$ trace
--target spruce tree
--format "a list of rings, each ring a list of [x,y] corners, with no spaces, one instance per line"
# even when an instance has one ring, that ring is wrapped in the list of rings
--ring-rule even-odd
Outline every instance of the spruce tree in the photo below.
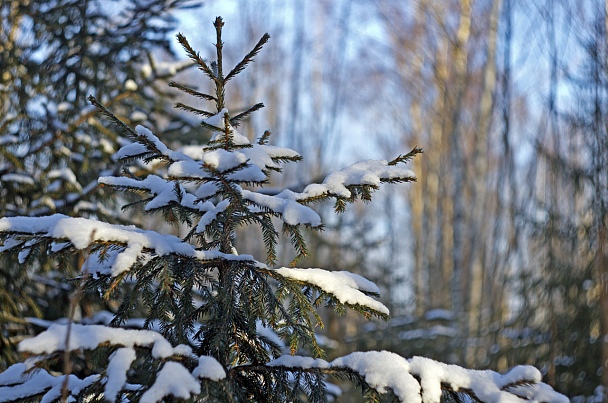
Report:
[[[126,1],[108,6],[108,1],[40,0],[32,1],[7,0],[0,2],[0,183],[0,216],[38,216],[59,213],[71,216],[94,217],[113,222],[129,222],[130,218],[118,217],[114,194],[98,189],[97,176],[115,165],[112,156],[124,140],[109,128],[87,101],[87,94],[93,94],[130,123],[145,119],[146,124],[156,125],[158,115],[164,120],[173,120],[167,113],[166,81],[161,87],[158,82],[192,63],[155,62],[155,54],[171,52],[168,34],[174,23],[169,11],[197,4],[189,0]],[[17,258],[0,257],[0,371],[18,360],[16,344],[23,336],[41,330],[23,317],[55,319],[65,316],[72,285],[63,283],[53,263],[45,259],[37,259],[35,272],[22,270],[19,266],[28,256],[24,253]],[[72,267],[71,276],[77,275],[81,256],[72,256],[62,262],[64,276],[68,265]],[[86,313],[91,302],[88,297],[79,307]]]
[[[388,309],[377,299],[379,290],[372,282],[350,272],[297,268],[298,261],[308,253],[303,229],[323,230],[320,216],[309,206],[323,200],[334,200],[337,214],[357,200],[368,201],[383,183],[413,182],[416,176],[403,165],[422,151],[418,148],[390,160],[365,160],[329,174],[321,184],[310,184],[301,192],[286,190],[272,196],[262,191],[272,172],[281,173],[281,164],[303,159],[295,150],[269,145],[270,131],[263,134],[255,144],[236,130],[243,119],[263,106],[259,104],[233,116],[225,106],[225,88],[255,57],[269,38],[267,34],[227,73],[223,66],[222,18],[216,18],[216,61],[207,63],[180,33],[177,38],[190,58],[215,87],[211,95],[174,82],[170,85],[214,105],[214,111],[178,105],[203,117],[201,127],[214,133],[210,141],[196,153],[175,152],[143,125],[131,128],[92,96],[90,101],[133,142],[122,147],[115,156],[124,166],[121,176],[101,176],[98,183],[111,190],[135,192],[144,198],[124,207],[162,214],[166,221],[187,229],[183,237],[95,220],[58,214],[40,217],[7,217],[0,219],[0,236],[3,254],[29,253],[27,263],[40,256],[60,257],[85,251],[87,258],[77,281],[79,286],[72,305],[85,293],[100,293],[107,299],[121,302],[106,324],[56,323],[38,336],[22,341],[19,348],[29,358],[0,374],[0,401],[40,400],[169,402],[177,400],[243,402],[329,401],[328,382],[331,378],[354,381],[371,400],[378,401],[385,395],[397,400],[439,402],[443,395],[457,401],[467,395],[482,401],[568,401],[540,381],[540,372],[533,367],[517,367],[505,375],[487,371],[471,371],[418,357],[407,359],[386,351],[356,352],[329,362],[324,360],[324,354],[315,337],[315,327],[323,325],[317,309],[325,305],[341,313],[350,308],[367,318],[389,319]],[[266,253],[263,262],[237,252],[236,228],[249,225],[259,226]],[[277,267],[277,239],[282,235],[290,238],[296,256],[288,267]],[[157,162],[155,172],[143,175],[131,165],[134,161]],[[139,321],[134,315],[143,308],[146,317]],[[77,363],[88,361],[85,372]],[[131,284],[130,292],[124,292],[123,284]]]

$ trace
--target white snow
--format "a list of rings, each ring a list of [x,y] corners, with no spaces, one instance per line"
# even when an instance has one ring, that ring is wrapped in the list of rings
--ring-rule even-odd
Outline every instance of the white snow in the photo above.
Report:
[[[148,116],[144,112],[138,111],[133,111],[129,117],[131,121],[138,122],[142,122],[146,120],[147,120]]]
[[[182,344],[180,344],[173,348],[173,354],[177,355],[186,356],[192,355],[192,348],[189,346]]]
[[[296,151],[292,149],[283,147],[267,145],[259,145],[255,144],[252,150],[261,149],[270,157],[273,158],[284,158],[286,157],[291,158],[300,157],[300,154]],[[246,151],[251,149],[245,149]]]
[[[246,162],[247,160],[247,156],[240,152],[233,152],[227,151],[223,149],[216,149],[209,152],[204,153],[203,158],[203,163],[215,169],[220,172],[223,172],[227,170],[232,169]]]
[[[12,173],[8,173],[10,174],[5,174],[0,177],[0,180],[7,182],[24,183],[22,184],[34,185],[35,183],[34,179],[29,176],[22,174]]]
[[[126,79],[124,86],[127,91],[135,91],[138,89],[138,85],[137,84],[134,80],[130,79],[128,79],[127,81]]]
[[[171,165],[168,170],[168,175],[172,177],[187,178],[209,178],[209,174],[202,169],[202,165],[199,162],[192,160],[185,159],[187,160],[178,161],[172,164]]]
[[[98,205],[87,201],[81,200],[74,206],[74,210],[75,212],[88,211],[96,211],[98,207]]]
[[[147,64],[146,64],[141,67],[141,71],[144,78],[149,78],[152,74],[153,70],[151,65]]]
[[[199,145],[184,145],[180,147],[179,146],[178,151],[194,160],[201,160],[203,157],[205,150],[203,146]]]
[[[253,144],[251,148],[246,148],[240,151],[245,154],[252,164],[258,166],[260,169],[279,168],[279,164],[272,159],[275,158],[293,158],[301,156],[295,151],[287,148],[265,145]]]
[[[141,71],[144,77],[144,78],[148,78],[154,73],[156,78],[164,78],[176,75],[180,71],[193,64],[192,60],[186,59],[181,61],[169,62],[162,61],[154,63],[154,70],[150,64],[146,64],[141,67]]]
[[[326,387],[327,393],[333,396],[341,396],[342,394],[342,389],[337,385],[327,382],[326,383]]]
[[[268,153],[266,146],[255,144],[250,148],[246,148],[241,151],[247,158],[252,164],[262,169],[267,169],[272,168],[276,169],[279,168],[279,164],[274,161]]]
[[[51,193],[58,192],[62,189],[62,182],[58,180],[55,180],[48,185],[45,190],[47,193]]]
[[[99,144],[104,153],[111,154],[115,152],[115,150],[114,143],[109,140],[105,138],[101,138],[100,140],[99,138]]]
[[[59,178],[68,183],[72,184],[80,189],[81,189],[81,185],[78,183],[77,178],[73,171],[69,168],[65,168],[50,170],[46,177],[49,179],[57,179]]]
[[[322,359],[315,359],[311,357],[286,355],[283,355],[266,364],[271,367],[281,366],[295,368],[301,368],[306,369],[317,368],[326,369],[330,368],[330,364],[326,361]]]
[[[415,357],[408,359],[387,351],[372,351],[368,352],[357,352],[336,359],[329,363],[323,360],[297,356],[282,356],[268,363],[269,366],[280,366],[297,369],[322,368],[320,369],[346,367],[360,374],[370,386],[382,393],[391,389],[401,401],[420,403],[440,403],[442,383],[449,385],[454,391],[469,390],[480,400],[486,402],[518,403],[522,401],[517,395],[524,396],[533,401],[542,401],[558,403],[568,403],[568,398],[554,391],[550,386],[540,383],[541,375],[537,369],[529,366],[516,367],[504,375],[491,371],[468,370],[458,366],[441,363],[427,358]],[[515,383],[519,384],[510,388],[504,387]]]
[[[202,169],[201,163],[193,160],[185,160],[181,161],[178,161],[172,164],[169,168],[168,172],[169,176],[180,178],[208,178],[209,174]]]
[[[414,402],[423,402],[420,399],[420,385],[410,372],[410,366],[408,361],[396,354],[385,351],[378,352],[373,350],[372,352],[356,352],[343,357],[338,358],[331,363],[331,367],[347,367],[362,375],[367,383],[382,393],[386,392],[388,388],[392,389],[395,394],[401,401]]]
[[[18,137],[13,135],[1,135],[0,138],[0,145],[2,145],[14,143],[18,143],[19,141]]]
[[[213,126],[224,129],[224,118],[225,114],[229,113],[227,108],[223,108],[219,113],[208,118],[204,119],[204,122],[212,126]]]
[[[127,380],[127,372],[133,362],[136,358],[136,353],[134,349],[130,348],[118,348],[110,357],[109,362],[106,373],[107,373],[107,380],[104,389],[104,395],[105,399],[113,403],[115,402],[119,392],[122,390]]]
[[[6,232],[51,237],[58,241],[69,240],[76,249],[81,250],[85,249],[92,243],[99,241],[108,242],[125,248],[117,254],[111,269],[111,275],[115,276],[130,269],[136,261],[144,252],[148,256],[153,252],[160,256],[171,254],[176,254],[201,260],[223,259],[228,260],[251,261],[257,264],[251,255],[239,255],[225,254],[215,250],[196,250],[194,246],[173,235],[161,234],[154,231],[140,229],[134,226],[127,226],[115,225],[84,218],[73,218],[58,214],[42,217],[6,217],[0,219],[0,232]]]
[[[201,392],[200,384],[182,364],[176,362],[168,361],[158,373],[155,381],[151,388],[149,389],[141,396],[140,403],[155,403],[160,401],[165,397],[171,395],[177,398],[187,399]]]
[[[407,179],[414,180],[415,176],[412,171],[399,165],[388,165],[387,160],[368,160],[359,162],[337,171],[331,172],[324,180],[322,184],[312,184],[307,186],[302,193],[296,194],[296,200],[302,200],[317,197],[327,194],[347,198],[351,197],[351,193],[346,186],[353,185],[366,185],[379,186],[382,180],[397,179]]]
[[[73,105],[69,102],[62,102],[57,105],[57,112],[61,112],[59,113],[65,112],[72,108]]]
[[[194,195],[188,194],[181,185],[176,182],[172,182],[152,174],[141,180],[125,177],[100,177],[98,181],[100,184],[146,190],[155,196],[152,200],[147,203],[145,209],[147,211],[163,207],[168,205],[172,202],[180,203],[183,206],[205,212],[215,207],[211,202],[196,204]],[[179,202],[178,193],[181,195],[181,202]],[[178,186],[178,192],[176,192],[176,183]]]
[[[306,224],[317,227],[321,225],[321,218],[315,211],[308,207],[301,204],[290,198],[290,194],[283,192],[277,196],[272,196],[246,190],[241,190],[243,198],[252,202],[259,206],[270,210],[281,215],[282,220],[286,223],[290,225]]]
[[[174,354],[174,349],[169,342],[159,333],[149,330],[131,330],[119,328],[112,328],[100,325],[88,325],[72,324],[69,339],[67,343],[68,350],[87,349],[95,349],[99,344],[107,343],[131,348],[135,346],[152,347],[152,355],[156,358],[167,358]],[[23,340],[19,345],[19,351],[40,355],[66,350],[66,336],[68,326],[61,324],[52,324],[47,330],[32,338]]]
[[[158,158],[165,157],[171,161],[178,161],[184,159],[190,160],[190,158],[179,152],[173,151],[166,146],[158,137],[151,132],[151,130],[141,125],[137,125],[135,128],[135,132],[138,136],[135,143],[124,145],[114,156],[114,158],[118,159],[136,155],[143,153],[153,153]],[[138,146],[133,144],[140,144]]]
[[[25,363],[18,363],[8,367],[5,371],[0,373],[0,386],[10,385],[19,383],[23,381],[23,376],[24,372],[28,369]]]
[[[126,145],[120,148],[118,152],[113,155],[114,160],[118,160],[144,154],[148,151],[146,147],[142,144],[137,142],[135,142]]]
[[[286,348],[283,340],[272,328],[264,326],[263,322],[259,320],[256,323],[256,333],[260,336],[264,337],[270,341],[274,343],[282,349]]]
[[[211,174],[205,170],[201,163],[193,160],[184,159],[171,164],[168,170],[168,174],[173,177],[184,179],[207,179],[211,178]],[[244,154],[236,152],[224,152],[226,153],[212,155],[209,160],[213,165],[208,165],[214,169],[215,165],[228,169],[233,168],[245,162],[246,158]],[[228,175],[227,178],[234,181],[253,182],[261,182],[265,180],[266,176],[260,168],[254,165],[247,165],[247,166]],[[221,155],[226,157],[222,159],[216,158]],[[243,161],[235,165],[239,160]],[[202,163],[206,163],[205,158]],[[222,172],[221,168],[219,171]]]
[[[225,378],[226,374],[224,369],[221,365],[215,358],[207,356],[200,356],[198,365],[193,371],[192,375],[197,378],[206,378],[214,381],[218,381]]]
[[[147,128],[141,125],[136,125],[135,132],[139,135],[145,137],[149,141],[154,144],[157,150],[161,152],[164,155],[169,156],[172,152],[164,143]]]
[[[378,312],[388,315],[389,311],[387,307],[380,302],[365,294],[364,292],[379,293],[378,287],[373,283],[366,279],[358,275],[345,271],[337,271],[333,272],[316,268],[309,269],[291,268],[282,267],[276,271],[283,276],[291,279],[305,282],[313,285],[332,295],[339,301],[344,304],[358,305],[369,308]]]
[[[92,253],[86,258],[82,267],[82,271],[91,274],[95,278],[97,278],[97,274],[106,275],[112,275],[113,267],[117,267],[116,264],[116,260],[120,252],[119,250],[112,249],[104,252],[103,259],[100,252],[96,252]]]
[[[195,191],[195,196],[201,199],[213,197],[217,192],[218,190],[217,186],[213,183],[204,183]]]
[[[0,253],[4,252],[15,247],[22,244],[18,241],[10,238],[6,240],[3,245],[0,245]]]
[[[322,347],[331,349],[335,349],[340,347],[340,343],[339,342],[324,335],[320,334],[315,334],[315,338],[318,345]]]
[[[18,401],[34,395],[41,394],[47,391],[42,397],[41,402],[48,403],[54,401],[61,396],[61,390],[65,379],[65,375],[55,377],[51,375],[46,371],[41,369],[28,374],[25,372],[30,369],[25,363],[19,363],[11,366],[7,370],[0,374],[0,402]],[[98,379],[100,375],[92,375],[81,380],[74,375],[69,375],[68,380],[68,387],[71,396],[77,395],[82,389],[90,385]],[[72,397],[70,401],[75,401]]]
[[[192,349],[185,345],[172,346],[160,333],[148,330],[129,330],[97,325],[86,325],[72,324],[68,346],[69,350],[94,349],[104,343],[120,347],[110,356],[105,378],[104,395],[107,401],[116,402],[121,390],[128,389],[127,380],[127,373],[136,358],[134,347],[151,347],[152,357],[163,360],[175,355],[192,356]],[[141,402],[159,402],[166,396],[172,395],[176,397],[185,399],[200,393],[200,386],[198,379],[204,378],[216,381],[226,378],[226,374],[222,366],[212,357],[203,356],[197,357],[199,362],[192,375],[181,363],[168,360],[157,374],[155,382],[141,397]],[[64,376],[55,377],[42,370],[34,372],[30,375],[23,375],[29,368],[24,362],[10,367],[0,375],[0,402],[9,401],[27,397],[48,390],[41,401],[50,402],[60,397]],[[69,325],[53,324],[45,331],[35,337],[22,341],[19,346],[19,351],[41,355],[66,350],[66,333]],[[74,394],[98,379],[100,375],[93,375],[82,380],[70,374],[69,389]]]
[[[258,166],[250,165],[245,168],[237,171],[229,175],[228,179],[235,181],[248,182],[262,182],[266,180],[266,175]]]
[[[25,249],[20,250],[18,254],[18,260],[20,264],[23,264],[26,260],[29,255],[30,255],[31,251],[31,249],[27,249],[23,248]]]
[[[228,109],[224,108],[217,114],[208,118],[203,120],[206,123],[221,129],[223,132],[224,128],[224,115],[228,113]],[[228,124],[229,132],[229,137],[231,137],[232,141],[235,145],[250,145],[249,139],[245,136],[239,133],[232,125]],[[214,141],[221,140],[223,137],[225,133],[215,132],[211,140]]]
[[[211,209],[204,214],[199,221],[197,225],[196,232],[199,233],[203,233],[208,225],[212,223],[216,219],[217,215],[221,213],[227,209],[230,204],[230,200],[226,199],[218,203],[215,208]]]
[[[215,150],[203,152],[198,162],[186,155],[182,156],[181,161],[172,164],[169,170],[169,175],[180,177],[193,177],[208,178],[211,176],[203,169],[203,164],[218,171],[223,172],[237,167],[247,162],[247,157],[244,153],[236,151],[227,151],[223,149],[215,149]]]
[[[544,383],[538,383],[530,385],[521,385],[507,389],[511,392],[534,402],[565,402],[574,402],[575,399],[570,400],[566,397],[558,393],[550,386]],[[587,402],[595,402],[599,403],[604,401],[604,395],[602,392],[600,397],[597,395],[594,396],[595,400],[587,400]],[[517,369],[518,367],[513,368]]]
[[[273,158],[277,159],[286,158],[293,158],[301,156],[297,152],[291,149],[282,147],[266,145],[252,144],[251,148],[244,148],[237,151],[232,151],[245,155],[247,160],[252,164],[263,170],[270,168],[279,168],[279,164],[273,160]],[[178,150],[194,160],[203,160],[205,153],[210,152],[201,146],[183,146]]]

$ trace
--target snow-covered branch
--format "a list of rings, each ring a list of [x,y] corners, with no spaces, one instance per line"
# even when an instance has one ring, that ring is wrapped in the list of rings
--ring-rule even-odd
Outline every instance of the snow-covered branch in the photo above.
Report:
[[[382,315],[389,315],[389,310],[385,305],[369,296],[368,294],[379,295],[379,288],[372,282],[359,275],[345,271],[329,271],[316,268],[306,269],[282,267],[274,271],[286,278],[300,282],[303,286],[311,286],[323,292],[332,296],[342,304],[367,308]]]
[[[198,250],[192,245],[175,236],[142,229],[132,226],[115,225],[85,218],[73,218],[58,214],[45,217],[9,217],[0,219],[0,232],[6,239],[20,240],[29,238],[53,240],[57,243],[68,242],[77,250],[86,250],[91,244],[100,243],[117,246],[119,250],[115,255],[109,272],[100,272],[100,274],[108,274],[116,276],[128,270],[141,258],[145,255],[149,258],[155,256],[163,256],[172,254],[203,261],[218,260],[227,260],[250,261],[257,265],[264,265],[256,262],[251,255],[235,255],[222,253],[216,250]],[[16,248],[19,244],[12,243],[10,248]],[[89,272],[94,273],[95,268],[88,268]]]
[[[213,357],[193,355],[191,347],[184,345],[174,346],[159,333],[148,330],[129,330],[96,325],[89,326],[72,324],[70,331],[68,325],[54,324],[36,337],[24,340],[19,346],[20,351],[38,356],[65,351],[93,350],[102,345],[119,347],[110,355],[105,374],[95,374],[81,380],[73,374],[68,376],[67,386],[71,395],[76,397],[86,388],[97,382],[103,383],[105,399],[110,402],[123,401],[120,397],[123,391],[136,390],[143,392],[140,402],[154,403],[162,401],[167,395],[185,399],[201,394],[200,379],[219,381],[227,377],[224,369]],[[9,402],[36,396],[42,396],[42,401],[53,401],[60,397],[66,375],[52,376],[46,370],[31,368],[26,364],[20,363],[12,366],[6,371],[0,374],[0,402]],[[165,361],[151,385],[131,385],[127,383],[127,374],[137,357],[136,348],[147,348],[153,359]],[[170,359],[182,357],[196,363],[192,373],[181,363]]]
[[[493,371],[470,370],[454,365],[444,364],[424,357],[414,357],[409,360],[388,351],[372,351],[368,352],[356,352],[329,362],[324,360],[298,356],[283,356],[266,364],[272,367],[280,367],[296,371],[312,369],[329,370],[343,368],[351,370],[362,376],[370,387],[381,393],[392,391],[401,402],[428,403],[440,403],[443,390],[461,392],[469,395],[474,399],[485,402],[510,402],[517,403],[523,400],[542,402],[566,403],[570,400],[556,392],[548,385],[541,383],[541,374],[536,368],[529,366],[518,366],[503,375]]]
[[[358,162],[342,169],[329,173],[321,184],[310,184],[300,193],[295,193],[295,199],[302,202],[308,202],[326,197],[351,198],[353,187],[368,186],[376,188],[382,183],[411,182],[416,180],[415,174],[410,170],[398,165],[391,165],[387,160],[368,160]]]

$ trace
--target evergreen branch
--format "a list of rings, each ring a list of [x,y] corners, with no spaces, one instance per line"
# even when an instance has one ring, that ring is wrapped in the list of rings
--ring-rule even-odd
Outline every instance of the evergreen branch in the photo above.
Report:
[[[107,117],[110,121],[116,125],[129,137],[133,139],[137,139],[141,136],[132,129],[118,118],[113,113],[108,110],[102,105],[101,105],[93,95],[88,95],[88,100],[97,108],[101,111],[103,115]]]
[[[128,275],[128,272],[125,272],[113,278],[109,279],[110,282],[103,294],[102,297],[104,301],[110,301],[114,294],[118,292],[118,288],[123,282]],[[136,293],[129,293],[129,296],[121,303],[121,307],[126,304],[130,303],[132,304],[127,306],[130,307],[123,312],[130,312],[134,309],[136,302]],[[116,320],[120,321],[122,317],[120,307],[115,316]],[[124,319],[126,320],[126,316]]]
[[[283,162],[281,163],[288,162],[299,162],[303,160],[303,157],[299,155],[295,156],[281,156],[271,157],[271,159],[275,162]]]
[[[124,204],[121,208],[121,211],[127,211],[127,210],[146,205],[148,203],[154,199],[154,197],[147,197],[149,198],[134,201],[134,202]],[[147,193],[146,192],[142,190],[141,194]],[[134,190],[133,191],[133,192],[137,193],[141,193]]]
[[[213,116],[213,113],[202,110],[192,107],[186,105],[180,102],[176,102],[174,106],[175,108],[179,109],[202,116],[209,117]]]
[[[290,225],[286,223],[283,223],[283,232],[289,235],[293,246],[296,253],[296,257],[289,263],[290,267],[295,267],[298,261],[303,258],[308,256],[309,252],[306,245],[306,242],[300,231],[298,226]]]
[[[502,386],[500,390],[507,391],[512,388],[515,388],[521,386],[527,386],[536,384],[536,381],[528,379],[521,379],[514,381]]]
[[[224,80],[224,84],[225,83],[242,71],[249,63],[253,61],[253,58],[257,55],[264,45],[270,38],[270,35],[266,32],[250,52],[231,70]]]
[[[219,138],[217,139],[208,141],[205,150],[211,150],[221,148],[226,149],[226,145],[225,138]],[[231,151],[242,149],[252,148],[252,144],[247,144],[237,145],[231,140],[229,143],[229,147]]]
[[[367,399],[366,401],[379,403],[381,394],[365,381],[365,377],[351,368],[339,366],[333,366],[325,368],[317,367],[302,367],[282,365],[272,365],[274,366],[250,364],[232,368],[229,370],[230,376],[237,376],[238,373],[247,373],[251,372],[259,376],[270,374],[276,379],[281,379],[282,376],[288,378],[282,373],[289,374],[289,379],[294,379],[294,388],[297,388],[299,383],[302,382],[302,375],[307,374],[315,376],[322,382],[325,376],[331,376],[341,380],[350,381],[360,388]],[[287,401],[299,401],[300,398],[295,390],[295,396]],[[318,401],[326,401],[325,391]],[[310,396],[315,388],[309,388],[310,390],[306,394]],[[286,399],[285,392],[281,396],[282,399]]]
[[[194,216],[200,217],[202,213],[198,209],[182,205],[177,201],[171,200],[165,205],[158,207],[146,209],[143,214],[151,214],[159,212],[163,213],[163,218],[168,222],[174,225],[179,225],[181,222],[191,227],[193,220],[189,217]]]
[[[400,183],[404,183],[417,182],[417,178],[415,177],[410,177],[406,178],[382,178],[379,180],[383,183],[393,184]],[[374,189],[377,190],[378,188]]]
[[[315,303],[312,304],[318,307],[320,299],[325,299],[328,306],[332,306],[339,313],[344,312],[343,307],[346,307],[362,315],[365,319],[370,320],[374,316],[385,321],[390,320],[390,315],[379,311],[369,306],[357,303],[342,302],[333,294],[324,290],[323,288],[315,284],[306,281],[290,278],[285,278],[287,281],[292,282],[300,287],[308,287],[315,290],[319,293],[319,297],[315,299]],[[364,294],[369,294],[374,295],[374,293],[369,293],[362,290],[356,290]]]
[[[268,143],[271,133],[269,130],[265,130],[263,134],[258,141],[258,144],[261,145],[265,145]]]
[[[302,323],[297,322],[291,319],[285,323],[290,327],[279,327],[278,335],[289,338],[290,344],[290,350],[293,355],[298,350],[301,337],[305,340],[304,345],[309,345],[312,349],[315,358],[321,358],[325,356],[323,349],[319,346],[315,336],[313,328],[317,326],[323,329],[324,325],[322,319],[312,304],[310,296],[307,296],[295,282],[285,281],[284,278],[279,279],[275,276],[269,275],[281,283],[277,293],[277,299],[281,300],[285,300],[288,294],[291,298],[289,304],[289,309],[288,314],[290,318],[298,318]],[[313,324],[310,316],[314,317],[316,324]]]
[[[472,389],[468,388],[455,388],[450,384],[446,382],[441,382],[441,390],[446,393],[450,395],[456,402],[462,402],[466,401],[471,400],[478,403],[483,403],[483,401],[478,398]],[[465,395],[469,398],[466,400],[457,395],[461,394]],[[529,400],[525,397],[517,396],[523,400]]]
[[[262,275],[269,275],[269,270],[265,269],[261,269],[258,267],[251,267],[251,276],[258,279],[263,288],[261,295],[267,298],[267,303],[263,305],[267,311],[267,315],[269,318],[269,322],[273,328],[277,327],[281,319],[290,325],[296,326],[296,324],[285,308],[283,303],[283,299],[276,296],[273,289]],[[280,319],[276,318],[274,313],[278,311],[280,314]]]
[[[179,84],[178,83],[174,81],[170,81],[168,85],[173,88],[177,88],[179,90],[195,97],[210,101],[217,101],[216,98],[210,95],[203,93],[197,91],[193,89],[183,85]]]
[[[247,110],[237,115],[230,119],[230,124],[235,127],[239,125],[241,120],[246,117],[250,114],[264,107],[264,103],[258,103],[253,106]]]
[[[186,38],[182,33],[177,33],[177,39],[187,53],[188,57],[192,60],[199,66],[199,70],[201,70],[212,80],[217,83],[219,82],[218,78],[215,75],[204,60],[200,56],[198,52],[195,52],[188,42]]]
[[[156,154],[153,152],[147,151],[142,153],[125,156],[118,159],[121,163],[126,165],[128,164],[132,164],[134,161],[139,160],[146,162],[156,159]]]
[[[275,265],[277,257],[276,252],[276,248],[278,243],[277,239],[279,235],[275,229],[270,216],[271,215],[265,214],[259,222],[262,233],[264,243],[266,251],[266,261],[268,265]]]
[[[423,149],[418,147],[414,147],[410,152],[404,155],[400,155],[388,163],[388,165],[396,165],[399,163],[406,163],[413,159],[417,154],[419,154],[423,153]]]
[[[102,112],[111,122],[115,124],[130,138],[144,145],[149,150],[151,154],[144,162],[148,162],[154,159],[158,159],[168,161],[172,160],[166,155],[165,155],[158,149],[157,145],[146,136],[138,133],[132,129],[102,105],[91,94],[88,98],[90,102]],[[144,130],[149,131],[145,127]]]
[[[225,132],[225,129],[209,124],[204,121],[201,121],[199,125],[206,129],[207,129],[214,132],[223,133]]]

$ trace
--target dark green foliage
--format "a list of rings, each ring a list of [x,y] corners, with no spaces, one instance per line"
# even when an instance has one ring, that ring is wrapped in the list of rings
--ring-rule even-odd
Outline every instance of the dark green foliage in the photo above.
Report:
[[[149,112],[148,121],[155,122],[155,111],[175,120],[154,94],[160,93],[155,82],[159,77],[151,52],[171,52],[167,35],[174,21],[167,11],[197,5],[189,0],[108,2],[102,1],[40,0],[32,1],[8,0],[0,3],[0,133],[0,216],[64,214],[96,217],[109,221],[121,220],[116,216],[112,196],[96,186],[98,174],[112,168],[111,154],[119,147],[120,137],[96,116],[96,111],[87,104],[86,94],[94,94],[122,116],[130,116],[133,111],[140,108]],[[43,317],[53,319],[67,315],[63,301],[67,300],[71,287],[52,275],[56,266],[32,252],[25,261],[36,259],[37,279],[32,281],[31,274],[19,268],[17,260],[5,254],[0,259],[0,370],[16,360],[15,345],[23,334],[33,330],[21,317]],[[62,267],[75,273],[81,261],[73,254]],[[118,6],[123,9],[118,13],[110,10]]]

